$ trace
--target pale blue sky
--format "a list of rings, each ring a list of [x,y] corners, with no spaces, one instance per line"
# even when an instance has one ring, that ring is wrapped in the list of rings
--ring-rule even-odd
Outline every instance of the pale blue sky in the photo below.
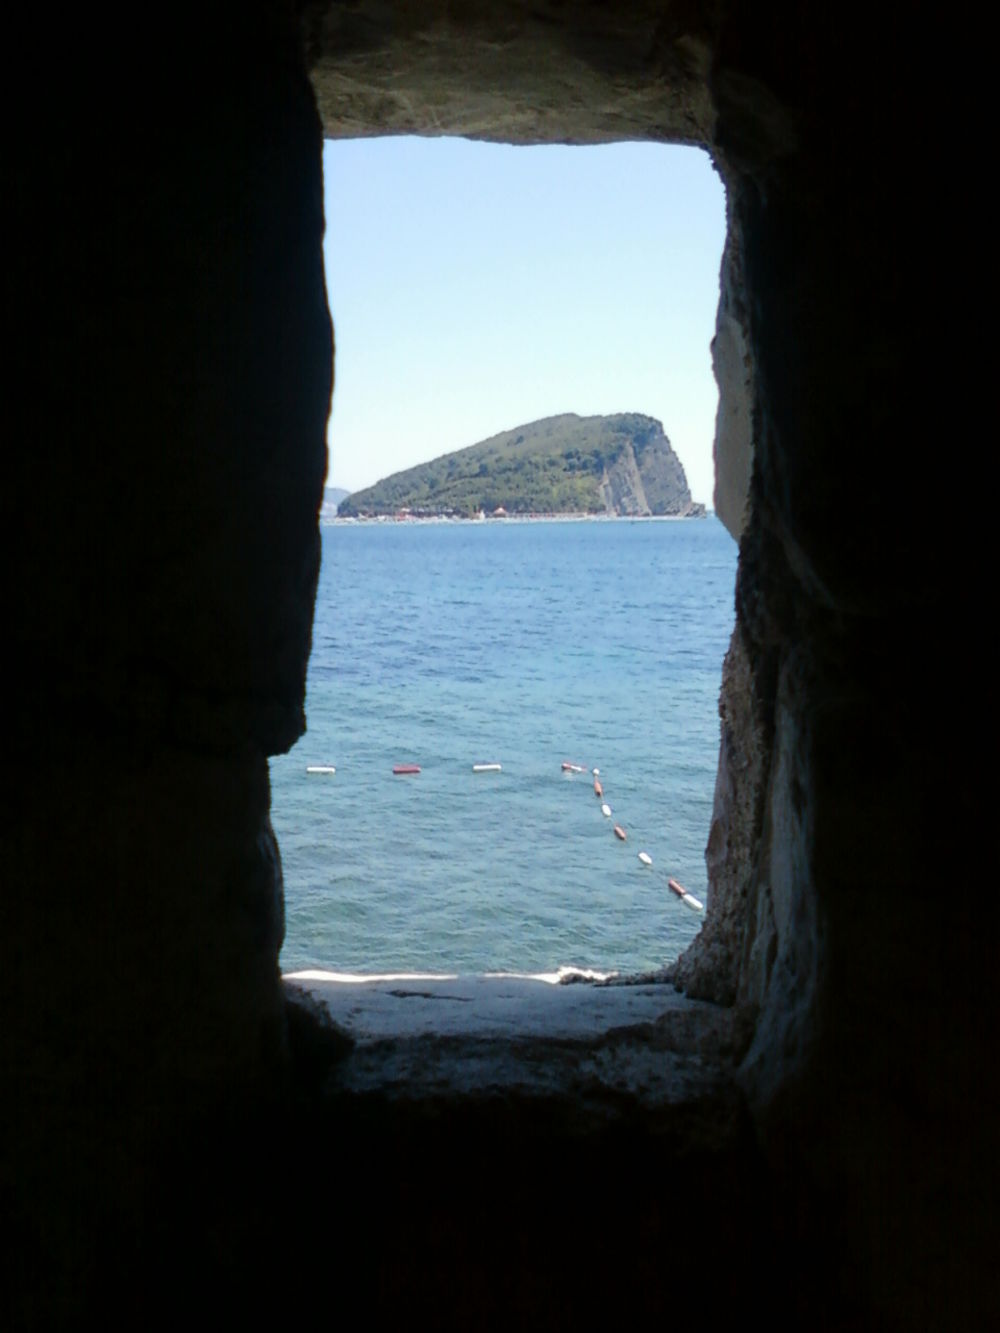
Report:
[[[355,490],[399,470],[535,419],[560,413],[642,412],[660,419],[684,465],[694,499],[712,503],[712,444],[717,397],[710,361],[725,224],[724,190],[705,153],[676,146],[625,144],[583,148],[555,146],[519,148],[453,139],[396,138],[327,142],[324,147],[327,283],[337,345],[328,484]]]

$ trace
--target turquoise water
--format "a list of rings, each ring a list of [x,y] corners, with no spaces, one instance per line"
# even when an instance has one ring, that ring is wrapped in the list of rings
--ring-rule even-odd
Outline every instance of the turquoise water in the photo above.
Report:
[[[675,959],[702,923],[665,888],[668,873],[705,900],[704,849],[708,834],[718,749],[721,663],[732,628],[736,546],[713,517],[703,520],[328,525],[322,530],[323,556],[307,694],[308,732],[290,754],[271,761],[273,820],[283,856],[287,925],[281,966],[367,973],[408,970],[549,972],[566,965],[632,973]],[[564,775],[563,759],[598,769],[614,818],[603,818],[590,774]],[[393,777],[394,763],[419,763],[418,776]],[[500,762],[501,773],[472,773],[473,763]],[[336,775],[307,774],[314,764],[335,765]],[[623,844],[612,833],[616,821],[629,833]],[[652,870],[639,864],[639,849],[652,855]]]

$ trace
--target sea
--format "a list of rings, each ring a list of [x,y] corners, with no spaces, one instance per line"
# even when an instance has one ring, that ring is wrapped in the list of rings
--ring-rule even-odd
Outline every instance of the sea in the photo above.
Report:
[[[307,686],[307,733],[289,753],[271,760],[272,816],[283,863],[286,915],[282,971],[316,970],[343,976],[507,974],[561,978],[572,972],[628,975],[657,970],[675,959],[696,935],[704,918],[667,889],[670,876],[707,906],[705,861],[718,753],[721,666],[733,626],[737,545],[712,515],[685,520],[491,520],[476,522],[335,522],[322,528],[322,565]],[[418,765],[418,774],[393,775],[398,764]],[[478,764],[500,764],[500,771],[474,772]]]

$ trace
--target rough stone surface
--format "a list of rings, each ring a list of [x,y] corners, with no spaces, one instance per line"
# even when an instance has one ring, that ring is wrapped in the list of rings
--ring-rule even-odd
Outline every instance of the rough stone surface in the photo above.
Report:
[[[572,6],[515,0],[500,4],[474,0],[457,7],[444,0],[409,0],[401,5],[333,4],[320,0],[305,7],[306,52],[326,133],[334,138],[392,134],[456,135],[518,143],[594,143],[636,138],[705,144],[710,136],[714,113],[706,85],[713,18],[708,8],[644,0],[613,8],[591,0]]]
[[[739,540],[747,521],[753,456],[752,409],[753,402],[752,359],[747,340],[748,317],[745,304],[738,232],[730,224],[721,268],[720,293],[715,336],[712,343],[713,368],[719,391],[714,447],[715,477],[714,502],[715,511],[735,539]]]
[[[739,992],[746,1008],[746,951],[772,939],[773,932],[758,933],[751,924],[750,898],[758,881],[754,874],[760,838],[771,740],[754,702],[751,669],[740,626],[736,626],[724,664],[720,702],[721,729],[720,750],[712,817],[706,854],[710,888],[705,921],[697,939],[672,969],[672,977],[691,996],[733,1006]],[[753,1012],[742,1015],[743,1026],[753,1023]]]
[[[336,1029],[352,1040],[351,1049],[335,1051],[326,1092],[334,1096],[382,1093],[407,1101],[444,1100],[488,1092],[565,1105],[561,1114],[579,1130],[619,1121],[637,1099],[650,1111],[689,1104],[716,1095],[733,1097],[731,1011],[689,1000],[665,982],[552,985],[529,977],[418,977],[339,983],[318,978],[292,980],[322,1005]]]

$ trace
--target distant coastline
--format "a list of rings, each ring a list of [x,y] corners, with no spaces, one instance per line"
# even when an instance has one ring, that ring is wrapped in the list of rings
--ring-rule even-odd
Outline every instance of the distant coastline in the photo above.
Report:
[[[696,501],[690,512],[683,514],[628,514],[572,512],[534,513],[516,513],[498,516],[485,514],[482,518],[447,514],[413,514],[354,516],[333,515],[325,521],[325,525],[385,525],[450,523],[477,526],[487,524],[510,524],[556,522],[577,522],[600,523],[616,522],[637,523],[660,522],[682,522],[692,518],[715,517],[715,511]]]
[[[406,521],[586,517],[702,516],[706,507],[693,501],[682,465],[657,419],[632,412],[603,416],[582,417],[568,413],[525,424],[392,475],[345,498],[337,511],[342,518]]]

